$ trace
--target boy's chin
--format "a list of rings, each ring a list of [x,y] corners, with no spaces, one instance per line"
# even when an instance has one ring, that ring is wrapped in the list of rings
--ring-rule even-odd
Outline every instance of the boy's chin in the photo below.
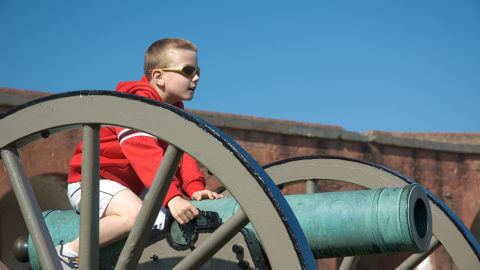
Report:
[[[181,100],[185,101],[189,101],[193,100],[194,96],[193,93],[192,95],[186,96]]]

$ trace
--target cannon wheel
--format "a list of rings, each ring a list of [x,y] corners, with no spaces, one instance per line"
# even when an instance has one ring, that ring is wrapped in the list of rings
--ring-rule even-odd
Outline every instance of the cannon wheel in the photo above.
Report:
[[[386,187],[400,187],[415,182],[395,172],[380,166],[357,160],[339,157],[321,156],[308,156],[283,160],[264,166],[266,171],[278,186],[296,181],[325,180],[333,180],[351,183],[371,189]],[[415,254],[405,260],[397,269],[412,269],[436,249],[440,244],[444,246],[456,264],[460,269],[480,269],[480,246],[468,229],[452,211],[434,195],[425,189],[432,209],[433,237],[428,251],[422,254]],[[357,259],[352,257],[346,257],[340,269],[349,269]]]
[[[315,269],[315,263],[304,235],[292,211],[278,189],[265,171],[242,148],[220,131],[202,120],[187,112],[160,102],[131,95],[107,91],[78,91],[54,95],[25,104],[0,116],[0,125],[2,132],[0,139],[0,148],[2,160],[10,178],[13,190],[22,211],[26,224],[35,246],[43,269],[56,269],[60,267],[52,241],[45,224],[18,155],[17,149],[30,142],[60,131],[83,127],[84,157],[82,168],[85,198],[91,198],[88,203],[82,205],[82,211],[80,219],[80,269],[98,269],[98,221],[95,206],[98,197],[92,196],[99,187],[95,182],[98,177],[98,143],[100,125],[122,126],[146,132],[168,142],[169,146],[156,177],[163,179],[158,189],[152,186],[145,200],[138,218],[125,246],[119,260],[115,269],[134,269],[138,262],[142,248],[150,231],[142,228],[150,228],[154,221],[143,217],[157,215],[146,206],[150,192],[167,188],[176,169],[181,156],[185,152],[195,158],[217,177],[239,203],[242,209],[229,219],[209,237],[210,241],[206,241],[178,263],[175,269],[187,269],[198,268],[243,227],[249,222],[254,226],[273,269]]]

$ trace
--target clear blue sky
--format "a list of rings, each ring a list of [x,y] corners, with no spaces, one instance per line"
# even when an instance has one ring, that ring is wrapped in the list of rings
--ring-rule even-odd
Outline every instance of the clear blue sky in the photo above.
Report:
[[[137,80],[142,76],[144,51],[152,42],[165,37],[184,37],[198,45],[202,75],[194,101],[186,103],[186,108],[341,126],[347,130],[361,132],[371,130],[415,132],[480,132],[480,0],[446,1],[442,0],[402,1],[161,1],[30,1],[0,0],[0,86],[50,92],[60,92],[84,89],[114,89],[118,81]]]

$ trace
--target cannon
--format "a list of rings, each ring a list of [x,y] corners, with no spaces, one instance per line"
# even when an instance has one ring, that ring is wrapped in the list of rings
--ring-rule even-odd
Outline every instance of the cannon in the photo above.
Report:
[[[376,165],[350,159],[329,157],[308,157],[283,161],[268,165],[264,170],[239,146],[219,130],[191,114],[158,102],[124,94],[102,91],[79,91],[55,95],[26,104],[0,116],[0,126],[2,130],[0,141],[1,156],[38,255],[39,262],[44,269],[54,269],[59,267],[53,242],[22,167],[17,149],[28,143],[56,132],[83,127],[85,162],[81,175],[85,175],[84,186],[91,190],[90,199],[82,200],[79,231],[81,241],[80,254],[80,268],[85,269],[99,269],[98,240],[98,226],[95,219],[95,181],[98,175],[98,138],[99,126],[103,124],[129,127],[149,133],[170,143],[152,187],[148,193],[138,219],[124,246],[116,263],[116,269],[131,269],[136,267],[142,256],[143,248],[148,242],[154,215],[161,202],[161,190],[167,186],[180,156],[186,152],[195,158],[217,177],[240,206],[239,210],[208,235],[201,245],[196,245],[193,250],[187,250],[185,256],[175,262],[175,269],[185,269],[198,268],[242,231],[247,224],[251,223],[268,264],[273,269],[316,269],[315,262],[306,237],[293,211],[276,186],[293,181],[316,179],[336,180],[356,183],[367,188],[401,187],[414,182],[394,172]],[[432,230],[434,238],[424,254],[410,256],[399,268],[412,267],[440,245],[444,246],[460,269],[479,269],[479,245],[468,230],[445,205],[432,194],[425,190],[432,210]],[[354,265],[356,257],[346,257],[340,268],[347,269]],[[129,108],[130,115],[123,115],[119,108]],[[169,129],[159,128],[156,121],[160,121]],[[155,118],[145,119],[142,115],[155,114]]]
[[[426,194],[419,185],[410,184],[401,188],[385,188],[370,190],[294,195],[284,196],[295,214],[306,237],[315,259],[392,252],[409,252],[418,253],[425,252],[429,245],[432,233],[430,208]],[[164,230],[154,230],[150,237],[148,247],[143,253],[139,263],[141,269],[168,269],[172,266],[169,259],[182,256],[183,252],[175,252],[190,249],[202,244],[202,240],[198,241],[200,235],[212,232],[241,208],[232,197],[220,200],[192,202],[203,213],[200,218],[182,227],[170,217]],[[213,259],[224,261],[222,268],[229,261],[229,269],[241,268],[241,265],[247,265],[255,269],[269,269],[268,260],[264,257],[261,245],[252,226],[248,224],[242,232],[243,240],[227,245],[227,251],[218,253]],[[74,210],[68,211],[44,211],[45,221],[54,241],[72,241],[78,234],[79,216]],[[113,269],[124,242],[100,250],[100,269]],[[31,240],[28,249],[29,261],[33,269],[39,269],[39,264]],[[234,251],[242,246],[243,252]],[[240,252],[243,256],[233,256]]]

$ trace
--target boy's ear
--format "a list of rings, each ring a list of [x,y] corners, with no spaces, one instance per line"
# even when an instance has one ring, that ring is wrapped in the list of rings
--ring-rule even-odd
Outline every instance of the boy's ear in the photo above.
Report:
[[[152,79],[153,83],[159,87],[164,87],[165,83],[162,71],[158,70],[154,70],[152,73]]]

